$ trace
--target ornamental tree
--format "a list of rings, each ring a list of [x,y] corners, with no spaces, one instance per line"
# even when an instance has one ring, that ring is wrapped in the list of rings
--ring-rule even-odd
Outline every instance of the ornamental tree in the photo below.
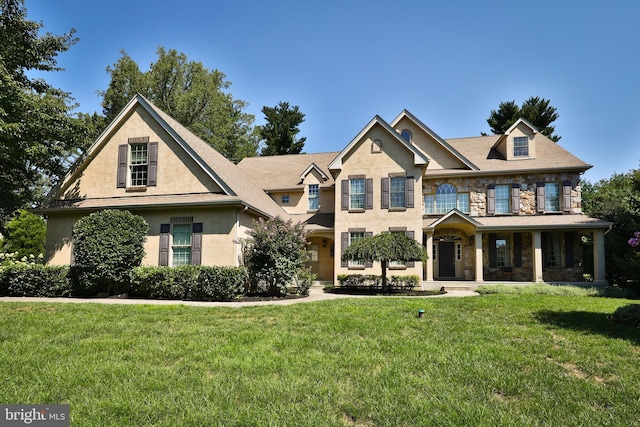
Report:
[[[250,283],[254,291],[264,287],[270,296],[284,296],[287,292],[287,287],[293,285],[298,274],[302,273],[308,259],[306,233],[302,223],[293,224],[291,220],[285,221],[279,217],[267,220],[261,219],[253,222],[253,229],[247,231],[248,238],[242,239],[237,243],[242,244],[243,260],[248,271]]]
[[[382,269],[382,293],[388,292],[388,287],[386,274],[389,262],[394,261],[406,262],[413,261],[422,261],[426,260],[426,253],[423,247],[414,239],[403,233],[382,233],[375,236],[366,237],[350,245],[344,252],[342,256],[342,260],[351,260],[380,261]]]

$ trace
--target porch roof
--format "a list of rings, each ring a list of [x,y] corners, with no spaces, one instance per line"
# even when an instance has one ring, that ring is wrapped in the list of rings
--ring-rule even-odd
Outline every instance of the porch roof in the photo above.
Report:
[[[478,217],[471,217],[456,210],[454,210],[440,218],[429,217],[423,218],[423,228],[427,231],[431,231],[441,226],[445,226],[464,229],[469,234],[475,230],[484,232],[497,231],[522,231],[537,230],[600,229],[609,228],[613,223],[581,214],[560,215],[513,215]]]

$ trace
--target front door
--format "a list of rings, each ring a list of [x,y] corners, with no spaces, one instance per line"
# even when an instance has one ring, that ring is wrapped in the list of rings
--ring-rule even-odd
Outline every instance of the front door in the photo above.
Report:
[[[455,269],[454,246],[454,242],[449,241],[439,242],[438,260],[439,272],[439,278],[455,278]]]

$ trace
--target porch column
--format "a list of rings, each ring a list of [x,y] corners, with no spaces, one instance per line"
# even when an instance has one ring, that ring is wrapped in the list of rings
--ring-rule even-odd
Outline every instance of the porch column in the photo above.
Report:
[[[426,240],[425,244],[428,257],[425,262],[425,271],[426,275],[425,280],[427,282],[434,282],[433,267],[433,232],[425,232]]]
[[[593,231],[593,254],[594,276],[594,285],[600,285],[605,286],[608,284],[606,278],[605,271],[605,254],[604,229],[598,229]]]
[[[474,240],[475,242],[475,282],[480,283],[484,282],[483,277],[483,249],[482,244],[483,232],[476,232]]]
[[[533,260],[533,281],[537,283],[543,282],[543,277],[542,268],[543,264],[541,232],[537,230],[532,232]]]

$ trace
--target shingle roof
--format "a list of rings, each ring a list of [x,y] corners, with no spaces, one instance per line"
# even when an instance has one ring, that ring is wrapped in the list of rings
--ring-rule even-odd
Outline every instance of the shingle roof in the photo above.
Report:
[[[329,163],[338,156],[339,152],[327,152],[329,153],[285,155],[258,157],[248,157],[243,159],[238,165],[256,184],[265,190],[280,190],[297,188],[304,189],[300,182],[300,176],[310,165],[314,164],[327,176],[328,180],[320,184],[320,187],[329,187],[334,185],[334,180],[328,168]]]
[[[583,171],[589,169],[590,165],[577,158],[559,145],[539,133],[535,135],[536,151],[536,157],[531,159],[514,160],[506,161],[497,151],[491,150],[501,135],[482,136],[466,138],[448,139],[448,143],[472,162],[483,172],[514,172],[528,170],[572,169]],[[456,173],[464,172],[459,170],[449,171],[444,170],[432,171],[427,170],[427,174]]]

